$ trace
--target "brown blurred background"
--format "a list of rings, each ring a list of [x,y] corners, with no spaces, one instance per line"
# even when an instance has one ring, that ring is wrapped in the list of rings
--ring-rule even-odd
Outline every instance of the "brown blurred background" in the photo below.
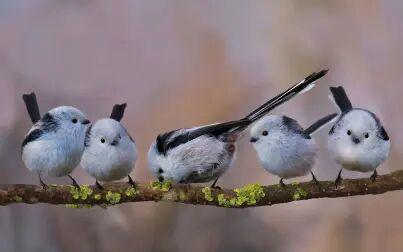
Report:
[[[43,112],[57,105],[73,105],[84,111],[92,120],[109,115],[112,105],[118,102],[129,102],[124,122],[138,144],[140,155],[134,174],[136,180],[146,181],[152,179],[146,164],[146,153],[151,142],[160,131],[239,118],[275,94],[314,71],[327,67],[332,69],[313,91],[288,103],[275,113],[292,115],[305,126],[334,109],[327,98],[328,86],[341,84],[345,86],[355,105],[367,108],[380,115],[394,143],[389,161],[378,170],[382,174],[401,168],[403,147],[401,130],[403,101],[401,97],[402,87],[403,2],[398,0],[283,1],[203,0],[152,0],[0,0],[0,183],[37,183],[36,176],[24,168],[20,158],[20,143],[31,125],[21,99],[21,93],[36,91]],[[39,205],[34,206],[16,205],[0,208],[0,251],[262,251],[403,251],[403,192],[395,192],[377,196],[314,200],[248,210],[231,210],[163,203],[148,203],[128,204],[107,209],[73,210],[61,206]],[[230,171],[221,178],[220,185],[224,187],[237,187],[250,183],[276,184],[279,180],[265,172],[257,163],[254,151],[246,135],[241,141],[237,161]],[[326,153],[326,131],[317,134],[318,142],[323,149],[315,172],[320,180],[334,180],[339,170]],[[79,167],[73,174],[80,183],[94,183]],[[344,177],[370,176],[345,171]],[[54,183],[70,183],[66,178],[46,181]],[[298,181],[310,180],[307,176]]]

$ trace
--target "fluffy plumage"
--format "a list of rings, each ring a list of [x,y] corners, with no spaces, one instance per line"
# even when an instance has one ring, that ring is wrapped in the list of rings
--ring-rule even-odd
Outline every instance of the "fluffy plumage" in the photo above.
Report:
[[[89,123],[84,114],[76,108],[67,106],[62,106],[53,109],[46,113],[40,120],[35,123],[26,136],[22,144],[22,158],[24,163],[29,170],[38,174],[42,185],[44,185],[41,179],[42,176],[57,177],[68,176],[79,163],[84,149],[84,140],[86,128]],[[27,107],[33,105],[26,102]],[[76,184],[74,180],[70,177],[73,181]]]
[[[313,87],[313,82],[326,74],[328,70],[324,70],[317,73],[313,73],[302,81],[270,100],[240,120],[223,123],[214,124],[198,127],[181,129],[172,131],[159,135],[154,143],[150,147],[148,154],[149,167],[151,171],[160,181],[169,180],[179,183],[198,183],[216,180],[230,167],[235,158],[236,148],[236,142],[241,132],[254,122],[278,106],[286,102],[296,95],[305,92]]]
[[[353,108],[343,88],[344,87],[330,88],[332,97],[342,113],[335,124],[329,132],[328,141],[328,147],[329,151],[333,156],[337,163],[346,169],[354,171],[365,172],[373,172],[372,179],[375,179],[377,175],[376,170],[378,166],[386,160],[389,154],[390,146],[390,139],[378,117],[373,113],[365,109]],[[336,182],[339,183],[341,179],[341,169]]]
[[[268,172],[281,178],[281,184],[283,179],[293,178],[306,175],[313,169],[317,155],[317,149],[315,141],[310,136],[326,125],[338,115],[332,114],[323,118],[316,122],[306,130],[301,127],[296,120],[285,116],[266,116],[252,127],[251,132],[251,141],[256,151],[261,164]]]
[[[110,181],[119,180],[127,176],[129,177],[129,181],[133,183],[129,175],[133,169],[137,156],[137,150],[134,142],[123,125],[119,122],[123,117],[126,104],[115,105],[111,117],[99,120],[87,131],[86,140],[86,147],[81,161],[81,165],[85,171],[97,180],[97,186],[99,181]]]

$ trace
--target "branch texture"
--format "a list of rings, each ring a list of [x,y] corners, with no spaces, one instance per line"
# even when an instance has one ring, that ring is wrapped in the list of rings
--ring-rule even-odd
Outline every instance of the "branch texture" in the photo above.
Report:
[[[138,183],[135,189],[126,183],[112,183],[104,185],[104,191],[92,186],[81,186],[80,191],[72,186],[53,185],[44,191],[41,186],[29,185],[0,185],[0,205],[4,206],[15,203],[21,203],[32,204],[43,203],[59,205],[65,205],[72,208],[99,206],[105,207],[118,204],[133,202],[153,201],[157,202],[161,201],[174,202],[197,205],[206,205],[231,208],[241,208],[274,205],[296,201],[313,199],[347,197],[359,195],[374,195],[403,189],[403,171],[399,171],[378,177],[376,183],[368,179],[345,179],[337,189],[333,182],[322,182],[318,185],[308,182],[288,185],[284,188],[279,185],[264,186],[254,184],[232,190],[226,189],[221,190],[187,185],[178,185],[167,183],[152,182],[148,183]]]

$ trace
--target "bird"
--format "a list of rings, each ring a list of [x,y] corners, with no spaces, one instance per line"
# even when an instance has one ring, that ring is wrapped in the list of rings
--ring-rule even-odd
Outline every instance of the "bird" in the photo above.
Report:
[[[218,188],[217,183],[219,177],[226,172],[233,162],[235,158],[236,150],[236,142],[246,128],[253,123],[275,108],[289,100],[298,94],[306,92],[314,87],[314,82],[327,74],[328,70],[323,70],[310,75],[284,92],[276,96],[258,108],[242,119],[238,120],[196,127],[179,129],[159,134],[156,139],[151,145],[148,152],[148,162],[150,171],[160,182],[167,181],[171,181],[182,184],[197,183],[206,183],[214,181],[210,188]]]
[[[50,110],[41,117],[35,93],[23,94],[23,99],[27,110],[33,125],[25,137],[21,145],[22,159],[28,170],[37,174],[41,185],[44,190],[48,188],[47,184],[42,180],[42,176],[49,177],[60,177],[67,176],[72,180],[73,184],[76,188],[80,188],[76,181],[70,174],[79,163],[84,149],[84,142],[86,129],[90,121],[86,118],[85,114],[76,108],[69,106],[62,106],[56,107]]]
[[[351,103],[344,88],[340,86],[338,87],[330,87],[331,96],[329,96],[337,106],[341,112],[339,117],[331,129],[328,135],[328,150],[335,160],[341,167],[335,182],[336,187],[340,184],[342,179],[341,175],[343,169],[365,173],[372,172],[371,180],[375,182],[378,175],[377,169],[388,157],[390,149],[390,139],[387,132],[376,114],[366,109],[358,108],[354,108]]]
[[[89,127],[86,133],[85,144],[85,149],[81,161],[82,168],[89,174],[96,179],[96,186],[100,189],[104,189],[103,188],[99,181],[108,182],[122,179],[127,176],[129,184],[135,188],[135,184],[130,175],[134,167],[137,156],[137,149],[134,141],[126,129],[121,123],[127,103],[114,105],[110,118],[106,118],[96,121],[93,125]]]
[[[312,137],[313,135],[337,117],[338,113],[333,113],[322,118],[309,127],[305,129],[294,119],[283,115],[270,115],[266,116],[257,122],[250,130],[251,137],[250,141],[253,145],[257,153],[258,159],[265,170],[274,175],[280,177],[280,185],[285,187],[283,180],[307,175],[310,172],[312,176],[312,180],[317,186],[319,183],[312,171],[317,157],[317,146],[315,141]]]

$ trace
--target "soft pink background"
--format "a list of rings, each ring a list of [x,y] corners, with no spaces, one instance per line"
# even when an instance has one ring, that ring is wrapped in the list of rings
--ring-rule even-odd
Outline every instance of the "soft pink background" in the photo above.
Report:
[[[36,176],[25,169],[20,158],[20,143],[31,125],[20,97],[24,92],[37,92],[41,109],[45,111],[57,105],[74,105],[83,110],[92,120],[108,116],[114,103],[125,102],[129,104],[124,122],[138,144],[140,155],[134,174],[136,180],[146,181],[152,179],[146,164],[146,153],[151,142],[160,131],[239,118],[274,95],[314,71],[327,67],[332,69],[315,90],[290,102],[277,111],[295,117],[305,126],[334,109],[327,98],[328,85],[345,85],[355,105],[367,108],[380,115],[392,139],[392,149],[389,161],[378,170],[382,174],[401,168],[401,155],[403,151],[402,114],[403,2],[372,0],[309,1],[175,0],[134,1],[124,0],[1,0],[0,6],[0,183],[37,183]],[[392,251],[401,251],[403,247],[403,204],[402,191],[378,196],[314,200],[248,210],[230,210],[165,203],[148,203],[128,204],[107,209],[75,210],[47,205],[0,207],[0,237],[1,251],[262,251]],[[241,141],[236,163],[220,182],[221,186],[236,187],[255,182],[266,184],[277,183],[278,179],[266,173],[259,165],[246,135]],[[326,130],[316,135],[322,150],[315,172],[320,180],[334,180],[339,169],[327,155],[325,145]],[[94,183],[79,167],[73,174],[80,183]],[[53,183],[69,183],[67,179],[46,180]],[[344,177],[370,176],[346,172]]]

